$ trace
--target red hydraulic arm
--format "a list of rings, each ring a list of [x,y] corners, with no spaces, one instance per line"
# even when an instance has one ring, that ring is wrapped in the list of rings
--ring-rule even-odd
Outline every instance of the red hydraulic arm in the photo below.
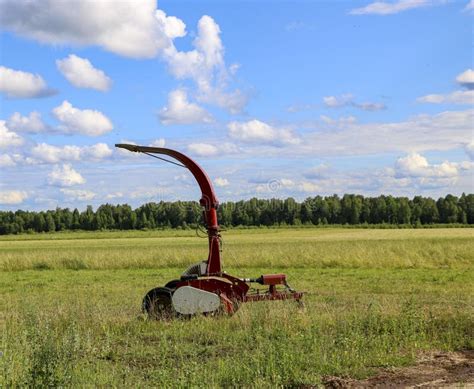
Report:
[[[220,242],[219,227],[217,219],[217,213],[218,201],[214,191],[212,183],[204,170],[192,159],[181,153],[172,149],[124,144],[115,144],[116,147],[125,149],[134,152],[139,152],[154,156],[153,154],[160,154],[170,156],[177,160],[192,173],[200,187],[202,193],[200,201],[200,205],[204,208],[205,220],[206,220],[209,245],[209,252],[207,266],[207,274],[216,274],[221,273]]]

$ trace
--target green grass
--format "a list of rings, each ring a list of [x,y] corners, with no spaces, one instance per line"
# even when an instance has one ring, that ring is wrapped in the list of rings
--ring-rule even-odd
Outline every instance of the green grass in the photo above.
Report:
[[[458,268],[474,264],[474,229],[451,229],[379,230],[329,229],[278,229],[232,230],[224,233],[224,262],[227,266],[242,267],[262,267],[277,266],[287,268],[314,266],[320,267],[411,268]],[[77,233],[23,235],[14,240],[12,236],[0,237],[0,270],[7,271],[34,269],[116,269],[165,268],[171,265],[184,267],[207,257],[207,247],[205,239],[198,239],[193,231],[169,231]]]
[[[424,230],[355,230],[334,229],[230,231],[224,235],[226,270],[238,276],[251,277],[270,272],[286,272],[293,287],[307,292],[303,311],[291,302],[245,303],[233,317],[204,317],[168,322],[145,321],[139,309],[142,297],[149,289],[177,277],[185,266],[204,257],[207,241],[194,238],[186,231],[180,231],[175,238],[171,232],[99,233],[100,240],[88,233],[33,236],[0,239],[0,322],[2,328],[0,386],[86,386],[147,387],[249,386],[264,387],[318,385],[324,375],[366,377],[381,367],[412,364],[417,351],[429,349],[448,350],[472,348],[474,336],[473,233],[470,229]]]

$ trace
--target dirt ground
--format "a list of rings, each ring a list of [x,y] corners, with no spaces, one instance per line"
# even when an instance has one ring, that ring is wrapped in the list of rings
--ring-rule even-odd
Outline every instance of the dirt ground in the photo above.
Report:
[[[443,388],[474,388],[474,350],[467,350],[458,352],[435,352],[425,353],[420,356],[415,365],[408,367],[388,369],[382,369],[376,376],[363,380],[356,380],[337,377],[326,377],[324,381],[325,387],[330,388]]]

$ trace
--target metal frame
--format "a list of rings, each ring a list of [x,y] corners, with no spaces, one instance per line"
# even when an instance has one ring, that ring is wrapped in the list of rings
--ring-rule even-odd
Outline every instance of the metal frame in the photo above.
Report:
[[[114,146],[134,152],[140,152],[161,159],[154,154],[170,156],[180,162],[180,166],[187,168],[195,178],[201,190],[200,204],[203,208],[208,237],[209,249],[206,272],[203,276],[182,277],[176,284],[176,288],[186,285],[218,294],[220,298],[225,311],[231,313],[236,311],[240,303],[246,302],[293,299],[299,302],[303,296],[303,292],[295,292],[287,283],[285,274],[272,274],[253,279],[243,279],[234,277],[222,271],[220,248],[220,236],[217,215],[217,210],[219,203],[211,181],[207,174],[194,160],[179,152],[171,149],[127,144],[118,144]],[[268,290],[258,289],[249,293],[249,283],[257,283],[268,286]],[[282,285],[284,289],[277,289],[277,285]],[[176,165],[177,163],[163,159]]]

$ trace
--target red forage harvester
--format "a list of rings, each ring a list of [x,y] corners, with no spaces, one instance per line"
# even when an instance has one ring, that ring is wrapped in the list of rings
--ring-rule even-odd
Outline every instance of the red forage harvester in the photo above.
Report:
[[[155,319],[182,316],[191,316],[196,314],[235,313],[241,303],[257,301],[293,299],[300,303],[304,293],[295,291],[288,285],[285,274],[272,274],[262,275],[257,278],[240,278],[230,275],[223,271],[221,264],[221,237],[217,217],[218,201],[211,181],[204,170],[197,163],[187,156],[172,149],[124,144],[118,144],[114,146],[134,152],[139,152],[185,167],[192,173],[198,184],[202,194],[200,204],[203,208],[203,213],[207,231],[209,247],[208,260],[191,265],[178,279],[168,282],[165,286],[152,289],[145,295],[142,305],[143,311],[151,318]],[[269,289],[255,288],[250,290],[250,283],[256,283],[267,286]],[[166,155],[175,159],[178,163],[161,158],[156,155]]]

